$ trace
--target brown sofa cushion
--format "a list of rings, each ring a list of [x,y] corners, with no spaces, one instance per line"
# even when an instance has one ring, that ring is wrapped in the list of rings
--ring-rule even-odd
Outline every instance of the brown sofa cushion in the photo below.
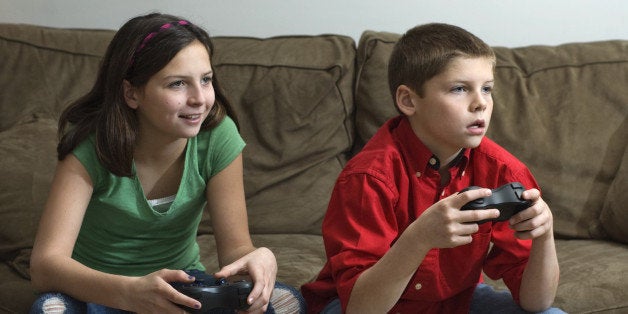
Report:
[[[357,62],[356,86],[355,91],[356,113],[356,134],[357,134],[355,151],[359,150],[386,120],[399,114],[398,113],[388,87],[387,75],[387,68],[388,60],[394,45],[400,37],[399,34],[383,32],[365,31],[361,36],[356,57]]]
[[[0,73],[10,73],[10,75],[0,75],[0,84],[3,88],[0,98],[0,132],[17,123],[30,120],[35,116],[51,117],[56,120],[59,114],[70,102],[88,91],[95,79],[99,63],[114,32],[98,30],[72,30],[40,27],[32,25],[0,24],[0,49],[3,59],[0,63]]]
[[[241,123],[241,133],[247,144],[244,153],[244,177],[251,233],[286,233],[299,232],[320,233],[320,224],[325,212],[332,187],[344,163],[344,156],[351,148],[353,130],[350,121],[353,109],[352,87],[355,50],[353,40],[348,37],[331,35],[327,36],[298,36],[263,39],[245,38],[215,38],[216,51],[213,62],[219,79],[228,97],[232,101]],[[209,217],[205,217],[201,231],[207,231]]]
[[[558,259],[560,263],[560,281],[553,306],[557,307],[568,313],[625,313],[628,309],[628,283],[625,279],[625,274],[628,270],[628,247],[617,243],[594,240],[569,240],[557,239],[556,244]],[[484,275],[484,281],[500,290],[507,289],[502,280],[494,281]]]
[[[494,112],[488,136],[510,151],[528,165],[541,185],[545,198],[555,213],[555,231],[561,236],[586,238],[599,237],[599,216],[608,190],[626,147],[625,124],[628,96],[625,90],[628,85],[628,75],[616,77],[615,73],[628,73],[628,41],[609,41],[605,42],[570,44],[555,47],[535,46],[510,49],[496,47],[497,63],[495,74]],[[381,123],[397,113],[388,89],[384,68],[398,34],[365,32],[362,36],[357,57],[358,61],[356,95],[356,127],[360,143],[368,140]]]
[[[2,260],[11,259],[22,250],[32,247],[40,215],[46,201],[56,162],[56,122],[52,120],[42,120],[31,123],[19,125],[0,133],[0,184],[0,220],[4,224],[0,230],[0,256]]]
[[[553,209],[556,233],[560,236],[582,238],[598,237],[599,217],[607,193],[624,154],[626,145],[625,120],[628,113],[628,94],[626,90],[628,75],[615,75],[619,73],[628,73],[628,41],[609,41],[590,43],[568,44],[554,47],[538,46],[511,49],[497,48],[498,63],[496,71],[496,84],[494,116],[489,135],[529,165],[542,187],[545,199]]]
[[[26,280],[7,265],[0,263],[0,290],[0,313],[28,313],[29,309],[36,298],[35,292],[31,285],[30,281]]]
[[[325,263],[326,259],[322,236],[318,235],[302,234],[253,234],[252,239],[255,246],[269,248],[275,255],[278,267],[277,280],[283,283],[299,289],[301,285],[314,280],[318,273]],[[206,234],[197,236],[197,241],[201,250],[201,261],[206,268],[208,273],[213,273],[220,269],[216,254],[216,248],[214,236],[210,234]]]
[[[349,151],[352,141],[353,127],[349,120],[353,112],[352,88],[355,50],[355,44],[350,37],[332,36],[297,36],[266,39],[240,38],[214,38],[217,52],[213,61],[224,88],[232,100],[242,122],[242,134],[248,144],[245,150],[245,181],[250,223],[253,232],[288,232],[297,231],[318,232],[331,188],[344,162],[344,153]],[[42,117],[56,119],[63,108],[70,102],[86,92],[92,85],[101,58],[115,32],[108,30],[72,30],[40,27],[29,25],[3,24],[0,28],[0,50],[5,51],[8,62],[0,62],[0,72],[14,74],[0,78],[4,93],[0,93],[0,132],[16,124]],[[200,232],[211,231],[207,215]],[[22,84],[37,79],[41,88],[33,89],[31,84]]]
[[[623,156],[623,160],[607,195],[600,217],[601,223],[603,230],[607,236],[616,241],[628,244],[628,148],[626,148]],[[616,134],[618,138],[624,141],[624,146],[628,136],[628,120],[625,119],[623,125]]]

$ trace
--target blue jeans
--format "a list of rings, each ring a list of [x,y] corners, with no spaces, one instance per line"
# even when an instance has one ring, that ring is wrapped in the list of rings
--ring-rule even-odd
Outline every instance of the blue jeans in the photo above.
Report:
[[[526,314],[531,312],[525,311],[515,303],[509,291],[495,291],[491,286],[484,284],[478,284],[474,292],[471,305],[470,312],[472,314],[488,314],[493,313]],[[323,314],[340,314],[342,311],[340,302],[338,298],[336,298],[328,304],[321,312]],[[566,313],[557,308],[551,308],[539,313],[544,314],[562,314]]]
[[[112,308],[97,304],[82,302],[62,293],[44,293],[39,296],[32,306],[30,312],[31,314],[50,313],[78,313],[101,314],[124,314],[132,312]],[[306,307],[305,301],[299,291],[292,287],[276,281],[273,293],[277,293],[277,290],[282,290],[289,293],[298,303],[298,313],[306,313]],[[203,276],[206,282],[214,282],[213,276],[208,275],[201,271],[195,270],[188,272],[198,278]],[[218,309],[212,309],[209,313],[215,314],[232,313],[236,312],[232,310]],[[265,313],[273,314],[276,312],[271,302]],[[58,311],[59,308],[64,309],[63,311]]]
[[[475,289],[470,309],[470,313],[474,314],[479,313],[485,314],[492,313],[513,313],[515,314],[520,313],[522,314],[531,313],[524,310],[518,305],[514,301],[510,292],[508,291],[497,291],[487,284],[481,283]],[[565,314],[565,312],[557,308],[551,308],[537,313],[548,314]]]

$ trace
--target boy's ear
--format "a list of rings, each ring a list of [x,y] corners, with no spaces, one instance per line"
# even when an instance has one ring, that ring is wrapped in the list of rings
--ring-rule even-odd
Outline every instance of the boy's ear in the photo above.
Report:
[[[412,89],[405,85],[401,85],[397,88],[395,98],[397,107],[404,115],[409,116],[415,113],[416,109],[416,105],[413,100],[413,96],[416,95]]]
[[[137,109],[139,105],[138,98],[138,89],[132,85],[129,81],[125,80],[123,80],[123,93],[125,101],[127,105],[128,106],[133,109]]]

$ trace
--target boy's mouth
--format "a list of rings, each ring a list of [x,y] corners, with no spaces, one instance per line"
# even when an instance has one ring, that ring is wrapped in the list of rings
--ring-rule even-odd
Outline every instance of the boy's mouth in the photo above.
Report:
[[[485,127],[485,123],[484,120],[476,120],[476,121],[467,127],[472,128],[483,128]]]
[[[486,125],[485,121],[480,119],[478,119],[471,124],[467,126],[467,128],[472,134],[476,135],[480,134],[481,135],[485,129]]]

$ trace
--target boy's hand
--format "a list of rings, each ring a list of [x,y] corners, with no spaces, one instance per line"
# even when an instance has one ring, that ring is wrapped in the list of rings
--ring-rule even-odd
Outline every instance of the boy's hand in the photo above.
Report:
[[[452,195],[439,201],[431,206],[413,223],[422,241],[427,241],[431,248],[450,248],[471,243],[473,234],[479,230],[479,226],[475,222],[487,219],[493,219],[499,217],[499,212],[497,209],[475,210],[461,211],[460,208],[467,203],[476,199],[486,197],[491,195],[491,189],[475,189]]]
[[[524,199],[529,200],[532,204],[530,207],[513,216],[509,221],[511,228],[515,230],[515,236],[520,239],[534,239],[553,233],[553,216],[548,206],[540,196],[540,192],[536,189],[531,189],[524,192],[522,196]]]

